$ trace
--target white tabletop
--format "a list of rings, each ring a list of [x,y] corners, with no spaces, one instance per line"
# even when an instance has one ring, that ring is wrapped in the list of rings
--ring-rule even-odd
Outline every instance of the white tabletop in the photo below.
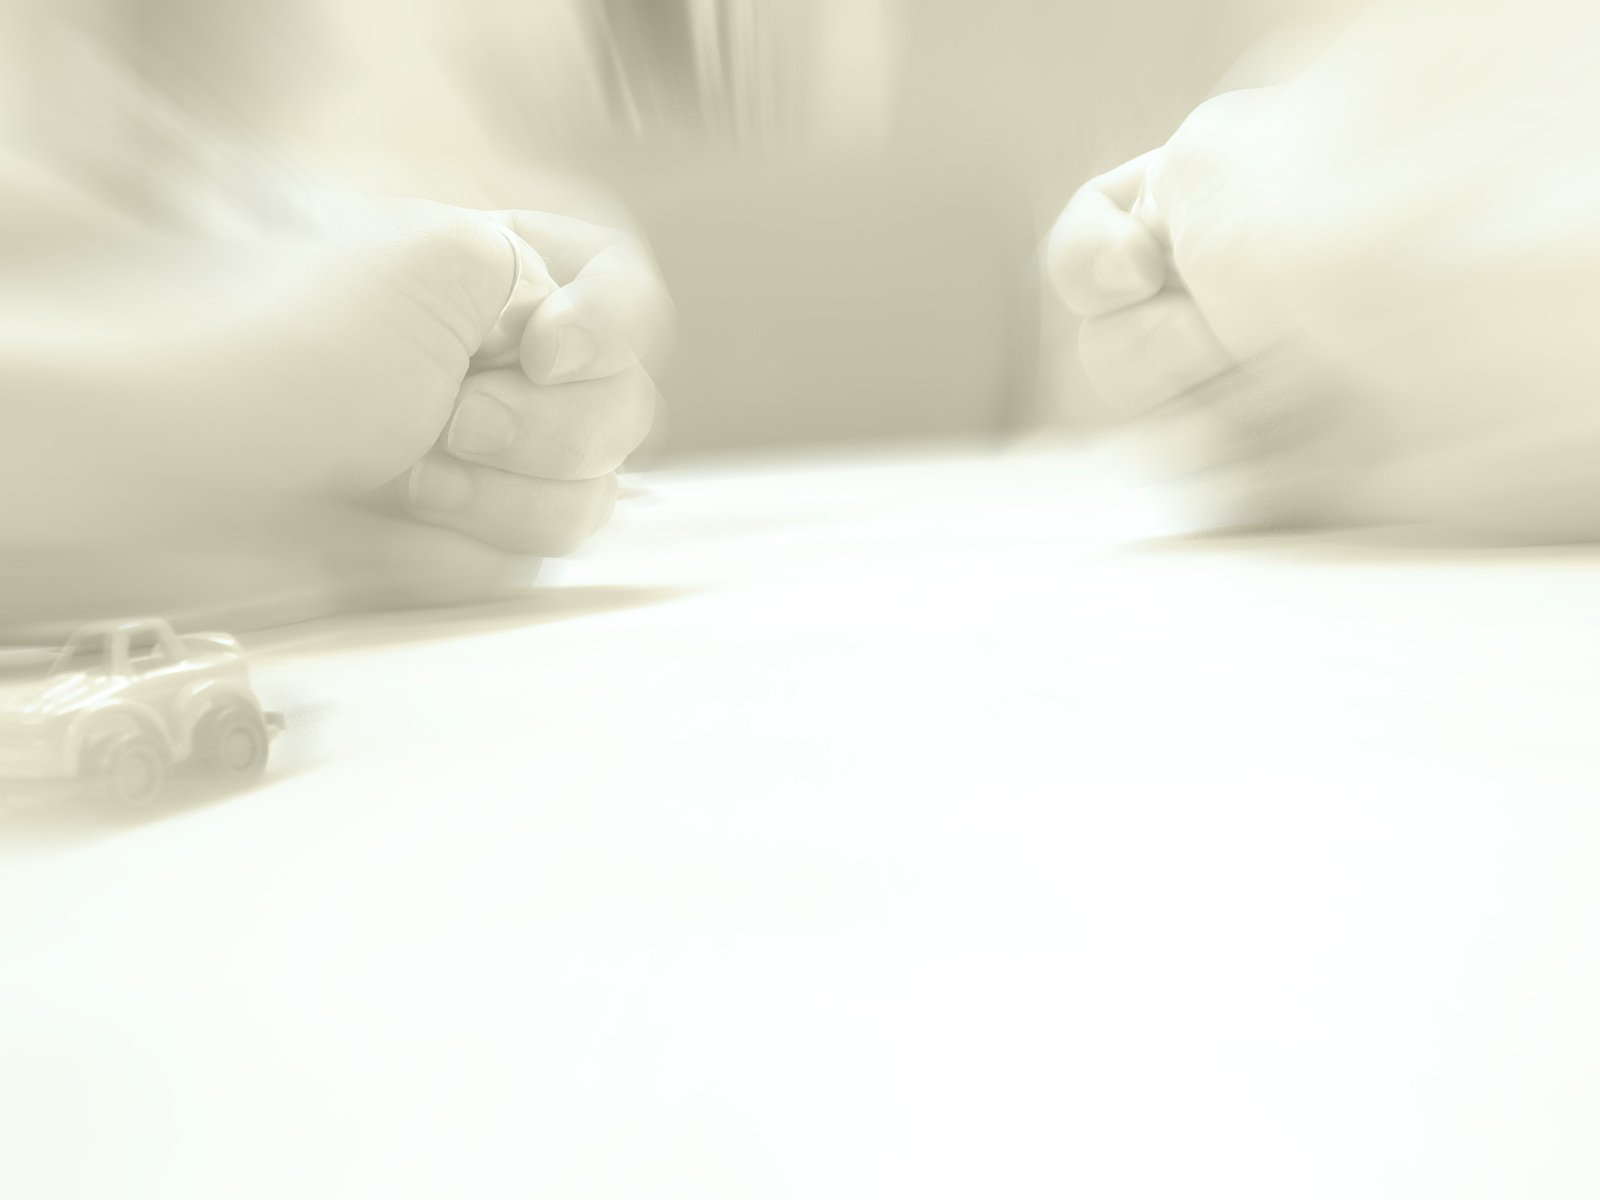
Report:
[[[1600,569],[1588,552],[1428,550],[1316,537],[1128,544],[1139,515],[1111,504],[1062,457],[918,456],[647,475],[612,531],[523,604],[300,627],[250,639],[260,691],[289,715],[266,786],[243,796],[188,795],[146,817],[112,817],[64,800],[15,802],[0,818],[0,1196],[68,1198],[719,1197],[1584,1197],[1600,1195],[1600,755],[1595,728]]]

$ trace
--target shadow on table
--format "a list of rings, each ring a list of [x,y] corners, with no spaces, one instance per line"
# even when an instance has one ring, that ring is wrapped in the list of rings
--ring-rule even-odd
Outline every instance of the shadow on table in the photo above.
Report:
[[[191,774],[180,772],[173,775],[165,795],[155,802],[137,807],[124,807],[95,798],[75,781],[26,782],[0,781],[0,859],[38,857],[83,846],[248,795],[256,788],[240,790]],[[274,762],[259,786],[263,787],[316,769],[316,762],[297,761],[287,765]]]
[[[1590,564],[1600,560],[1600,546],[1592,543],[1517,540],[1423,527],[1378,527],[1366,528],[1295,530],[1276,529],[1196,533],[1131,542],[1120,552],[1128,554],[1215,554],[1220,551],[1258,557],[1340,564],[1400,565],[1505,564],[1524,562]]]
[[[260,632],[243,638],[249,652],[269,655],[306,650],[333,651],[367,649],[465,637],[667,603],[691,594],[687,589],[622,586],[577,586],[543,588],[502,600],[442,608],[341,615]]]

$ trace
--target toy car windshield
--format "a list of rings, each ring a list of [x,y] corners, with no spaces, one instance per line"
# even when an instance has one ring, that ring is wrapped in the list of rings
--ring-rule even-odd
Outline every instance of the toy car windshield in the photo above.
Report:
[[[108,657],[108,639],[106,633],[80,633],[71,640],[56,658],[50,670],[51,675],[85,673],[103,669]]]

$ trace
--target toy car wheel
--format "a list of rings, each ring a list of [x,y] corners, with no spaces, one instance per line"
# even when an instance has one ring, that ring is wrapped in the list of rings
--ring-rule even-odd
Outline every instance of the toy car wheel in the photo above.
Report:
[[[258,779],[265,770],[269,749],[269,736],[264,720],[258,712],[241,705],[235,705],[221,710],[208,718],[197,734],[196,752],[201,766],[212,777],[231,784],[246,784]]]
[[[135,807],[150,804],[160,797],[166,786],[169,769],[168,758],[160,744],[148,736],[129,735],[116,738],[100,749],[91,764],[90,779],[92,788],[99,798],[117,804]]]

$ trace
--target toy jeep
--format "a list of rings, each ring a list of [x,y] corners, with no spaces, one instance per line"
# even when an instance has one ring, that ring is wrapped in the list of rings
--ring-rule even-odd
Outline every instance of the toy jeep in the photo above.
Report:
[[[271,740],[282,727],[281,714],[264,713],[253,690],[238,642],[228,634],[210,633],[178,638],[166,621],[145,619],[91,624],[79,630],[58,655],[45,680],[0,691],[0,779],[81,779],[97,797],[126,804],[145,804],[161,796],[173,767],[188,762],[223,784],[242,785],[256,780],[265,769]]]

